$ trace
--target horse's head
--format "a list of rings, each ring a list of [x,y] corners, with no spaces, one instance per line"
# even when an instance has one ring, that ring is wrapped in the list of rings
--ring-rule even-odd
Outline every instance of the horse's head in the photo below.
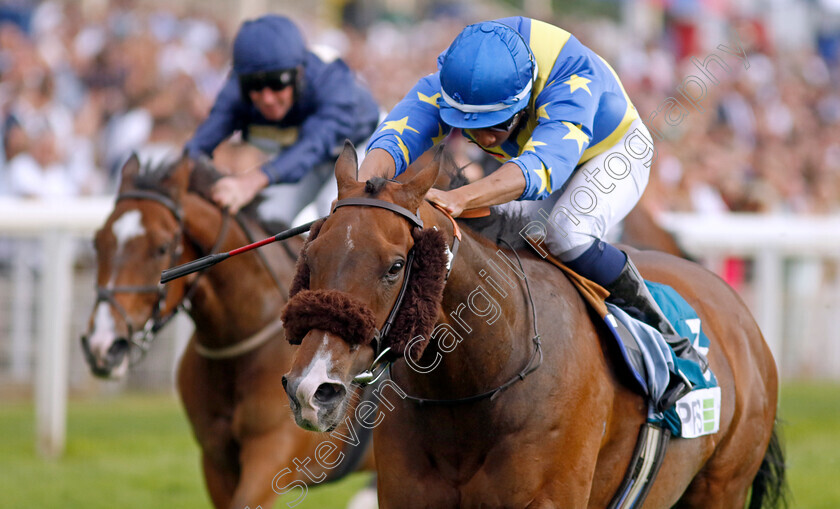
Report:
[[[334,167],[338,186],[338,201],[333,212],[318,229],[314,229],[298,263],[298,272],[292,288],[293,296],[284,311],[283,318],[289,342],[300,343],[291,369],[282,380],[298,425],[307,429],[322,431],[334,428],[341,420],[350,402],[351,386],[359,374],[369,368],[378,352],[390,346],[391,359],[403,353],[409,341],[418,335],[428,335],[436,319],[446,265],[446,241],[443,233],[430,228],[423,230],[417,212],[427,192],[438,176],[439,163],[435,161],[398,182],[377,178],[358,183],[356,154],[348,142]],[[419,356],[424,345],[413,343],[409,355]]]
[[[164,164],[154,169],[142,168],[138,157],[134,154],[124,165],[121,171],[121,183],[114,209],[100,230],[96,233],[94,241],[97,258],[97,300],[89,320],[87,333],[82,337],[83,352],[92,372],[99,377],[121,378],[127,373],[133,346],[143,350],[148,346],[149,338],[171,314],[182,296],[180,288],[174,290],[159,284],[160,272],[179,263],[183,248],[181,200],[187,189],[192,164],[185,156],[173,164]]]

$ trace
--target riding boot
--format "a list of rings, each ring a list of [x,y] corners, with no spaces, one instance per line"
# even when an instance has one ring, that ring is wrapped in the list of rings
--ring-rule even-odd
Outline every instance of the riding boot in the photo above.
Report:
[[[684,338],[678,335],[653,298],[638,271],[628,256],[625,265],[617,279],[605,288],[610,292],[607,301],[616,305],[633,317],[644,322],[658,330],[677,356],[697,363],[704,373],[708,368],[708,363],[705,357],[695,349],[688,338]],[[665,409],[691,390],[691,383],[682,375],[681,379],[673,376],[660,406]]]

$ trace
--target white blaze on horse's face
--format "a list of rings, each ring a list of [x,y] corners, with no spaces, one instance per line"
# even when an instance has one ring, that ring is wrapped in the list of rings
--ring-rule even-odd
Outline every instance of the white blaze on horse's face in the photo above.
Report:
[[[130,210],[125,213],[117,220],[112,224],[112,232],[117,242],[117,252],[119,253],[122,249],[131,239],[145,235],[146,231],[142,223],[142,213],[138,210]]]
[[[93,328],[89,337],[90,351],[94,356],[98,365],[103,368],[106,366],[107,362],[108,351],[117,339],[115,324],[112,313],[111,306],[105,302],[100,302],[95,309]],[[127,354],[118,365],[110,371],[109,377],[117,379],[122,377],[127,373],[129,361]]]
[[[111,348],[118,339],[114,314],[111,304],[107,302],[99,302],[94,312],[93,326],[88,338],[90,351],[99,367],[105,369],[108,363],[108,355]],[[120,256],[128,243],[132,240],[146,235],[146,230],[143,225],[141,212],[137,210],[128,210],[112,223],[111,233],[116,241],[115,257]],[[108,372],[108,377],[117,379],[122,377],[127,373],[129,365],[129,358],[126,354],[119,363]],[[113,273],[105,288],[114,288],[116,273]],[[114,267],[115,272],[119,267]]]
[[[323,339],[316,353],[313,357],[309,365],[305,368],[295,392],[295,396],[299,405],[299,416],[301,421],[305,421],[308,427],[322,431],[321,426],[325,413],[334,410],[334,408],[325,408],[318,398],[318,391],[324,386],[344,386],[340,379],[341,378],[330,372],[333,365],[332,356],[328,348],[329,344],[327,333],[323,333]]]
[[[348,251],[353,250],[354,246],[354,244],[352,240],[351,235],[352,226],[348,224],[347,226],[346,235],[346,243],[348,250]]]

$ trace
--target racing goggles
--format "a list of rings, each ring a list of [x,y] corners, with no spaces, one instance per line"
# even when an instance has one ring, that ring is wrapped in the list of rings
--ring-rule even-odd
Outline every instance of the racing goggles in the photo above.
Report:
[[[509,132],[516,124],[519,120],[522,114],[521,110],[515,114],[507,120],[503,122],[487,128],[488,130],[498,132]]]
[[[280,91],[290,86],[294,85],[297,79],[297,69],[287,69],[276,71],[263,71],[239,76],[239,82],[243,95],[247,96],[251,91],[260,91],[266,88],[276,91]]]

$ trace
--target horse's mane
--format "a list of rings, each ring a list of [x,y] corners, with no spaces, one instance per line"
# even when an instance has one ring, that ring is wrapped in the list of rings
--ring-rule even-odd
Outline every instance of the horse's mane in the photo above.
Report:
[[[141,168],[138,174],[133,180],[132,184],[136,189],[140,189],[167,193],[166,179],[176,169],[181,158],[170,155],[156,158],[146,157],[141,158]],[[226,175],[217,169],[209,157],[203,156],[194,159],[187,190],[199,196],[210,203],[214,203],[210,193],[214,184]],[[239,213],[248,219],[260,224],[259,218],[256,210],[262,199],[259,195],[252,203],[242,209]],[[265,225],[260,225],[265,229],[279,228],[278,232],[287,228],[283,225],[274,225],[270,228]]]
[[[495,243],[500,245],[502,238],[517,249],[528,247],[526,242],[519,233],[520,226],[493,208],[489,216],[469,219],[460,218],[456,219],[460,225]],[[443,189],[452,190],[463,186],[469,183],[464,171],[467,165],[459,167],[450,153],[444,150],[440,155],[441,171],[449,176],[449,183]]]
[[[130,183],[137,189],[165,192],[169,190],[165,181],[173,172],[177,168],[180,158],[169,153],[161,157],[154,157],[142,152],[138,157],[140,161],[140,170]],[[187,191],[194,192],[210,202],[210,190],[213,184],[223,176],[214,166],[209,158],[201,157],[193,161],[194,165],[190,175],[190,179]]]
[[[442,150],[439,155],[440,169],[443,175],[439,176],[437,184],[443,184],[439,188],[445,190],[452,190],[463,186],[470,183],[464,171],[467,165],[463,166],[458,166],[450,152],[446,150]],[[442,179],[448,179],[448,182],[442,182]]]
[[[163,181],[169,176],[177,165],[178,158],[169,153],[161,157],[156,157],[152,154],[143,152],[136,154],[140,162],[140,170],[134,177],[130,184],[137,189],[156,191],[163,191],[165,188]]]
[[[451,154],[445,150],[441,150],[436,156],[440,164],[440,173],[433,187],[443,190],[452,190],[467,184],[469,182],[464,172],[464,167],[458,167]],[[385,187],[389,180],[381,177],[373,177],[365,182],[365,193],[375,198]]]
[[[203,156],[194,160],[194,165],[190,177],[190,181],[188,186],[188,190],[200,196],[210,203],[215,203],[211,196],[211,189],[215,183],[226,175],[217,169],[210,158]],[[263,221],[257,212],[257,208],[264,198],[259,193],[254,200],[240,210],[239,214],[249,220],[259,224],[262,229],[268,231],[282,231],[287,229],[288,225]]]
[[[201,157],[194,160],[193,170],[190,175],[190,180],[188,186],[188,190],[197,194],[206,200],[211,201],[211,190],[213,185],[224,176],[213,164],[209,158],[205,157]]]

